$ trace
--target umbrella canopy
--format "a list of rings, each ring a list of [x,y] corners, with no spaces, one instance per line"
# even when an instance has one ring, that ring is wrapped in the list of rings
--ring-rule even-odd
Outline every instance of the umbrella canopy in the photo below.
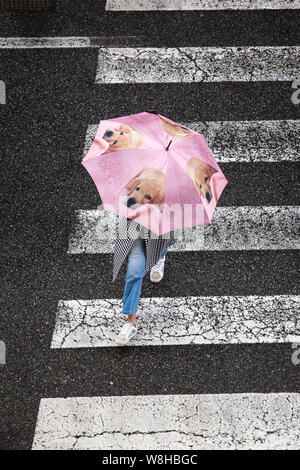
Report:
[[[92,178],[99,192],[104,209],[134,220],[159,236],[174,230],[210,223],[218,200],[227,183],[226,179],[206,142],[204,136],[173,121],[155,112],[144,112],[136,114],[100,121],[95,138],[82,163]]]

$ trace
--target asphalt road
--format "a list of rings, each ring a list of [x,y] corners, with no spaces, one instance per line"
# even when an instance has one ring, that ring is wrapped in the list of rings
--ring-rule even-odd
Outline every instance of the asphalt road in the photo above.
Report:
[[[300,119],[300,106],[291,102],[291,81],[220,82],[206,83],[95,84],[98,48],[75,48],[31,49],[0,49],[0,79],[6,83],[6,104],[0,106],[2,143],[1,306],[0,340],[6,343],[6,364],[1,366],[1,424],[0,445],[2,449],[31,449],[41,397],[55,397],[172,394],[300,392],[298,367],[291,362],[291,343],[216,344],[161,346],[143,346],[136,348],[100,348],[50,349],[58,299],[122,298],[125,268],[115,283],[111,284],[112,256],[108,254],[68,255],[67,248],[76,210],[96,208],[101,203],[93,183],[80,163],[88,125],[103,119],[155,109],[178,122],[200,121]],[[0,12],[0,37],[44,37],[69,36],[100,37],[106,47],[261,46],[299,46],[300,10],[175,12],[104,12],[104,2],[61,1],[56,13],[16,13]],[[188,252],[170,253],[164,283],[154,287],[146,278],[143,287],[142,296],[234,295],[271,295],[299,293],[299,256],[297,250],[248,250],[200,253]],[[266,163],[223,163],[222,168],[229,182],[219,202],[219,206],[262,206],[299,205],[299,161]]]

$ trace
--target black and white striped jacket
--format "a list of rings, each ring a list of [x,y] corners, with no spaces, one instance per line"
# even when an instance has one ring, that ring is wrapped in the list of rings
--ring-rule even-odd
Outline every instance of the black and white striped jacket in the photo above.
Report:
[[[119,216],[119,226],[115,243],[113,265],[113,276],[112,281],[115,280],[123,263],[131,249],[132,246],[137,237],[145,238],[146,250],[146,258],[145,275],[157,263],[165,247],[169,247],[177,241],[175,237],[174,230],[168,233],[160,236],[154,234],[144,227],[132,220],[122,216]]]

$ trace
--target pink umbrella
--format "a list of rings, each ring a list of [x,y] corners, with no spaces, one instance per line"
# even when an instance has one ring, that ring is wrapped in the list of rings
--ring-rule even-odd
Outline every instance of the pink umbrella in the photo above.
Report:
[[[99,192],[104,209],[134,220],[158,235],[177,229],[203,224],[210,224],[218,200],[227,183],[226,179],[207,144],[204,136],[173,121],[157,113],[151,112],[144,112],[136,114],[100,121],[95,138],[82,163],[92,178]]]

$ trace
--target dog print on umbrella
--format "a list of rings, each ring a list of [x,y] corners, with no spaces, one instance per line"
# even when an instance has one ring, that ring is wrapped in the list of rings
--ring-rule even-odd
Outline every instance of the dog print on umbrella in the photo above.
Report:
[[[124,124],[120,124],[118,128],[113,129],[109,128],[104,132],[103,138],[109,145],[108,149],[103,154],[122,150],[131,149],[138,149],[142,145],[144,137],[143,133],[135,127]]]
[[[166,133],[173,137],[180,139],[182,139],[189,136],[193,134],[194,133],[190,130],[176,123],[173,124],[160,116],[159,117],[163,128]]]
[[[210,184],[211,177],[218,171],[206,162],[198,158],[192,157],[187,161],[186,166],[186,173],[191,179],[195,186],[196,191],[198,192],[199,196],[204,198],[207,203],[211,203],[212,195]]]
[[[146,167],[133,177],[126,185],[128,192],[123,204],[132,209],[135,209],[142,204],[154,204],[162,213],[164,206],[166,183],[166,177],[165,173],[157,169],[149,167]],[[211,177],[218,171],[206,162],[195,157],[193,157],[188,159],[186,166],[186,172],[192,181],[199,196],[205,199],[206,203],[210,203],[212,199],[212,194],[210,185]]]
[[[109,145],[108,149],[103,154],[121,150],[132,149],[137,149],[141,147],[143,143],[144,139],[144,135],[142,131],[131,125],[123,124],[118,125],[120,126],[114,129],[109,127],[104,133],[103,138]],[[181,139],[189,136],[194,133],[192,131],[178,124],[174,124],[159,116],[163,128],[166,133],[176,138]]]
[[[136,209],[140,204],[152,204],[159,208],[160,211],[163,211],[163,206],[165,197],[166,175],[161,171],[157,169],[149,167],[150,168],[145,168],[129,181],[125,188],[129,191],[125,204],[132,209]]]

